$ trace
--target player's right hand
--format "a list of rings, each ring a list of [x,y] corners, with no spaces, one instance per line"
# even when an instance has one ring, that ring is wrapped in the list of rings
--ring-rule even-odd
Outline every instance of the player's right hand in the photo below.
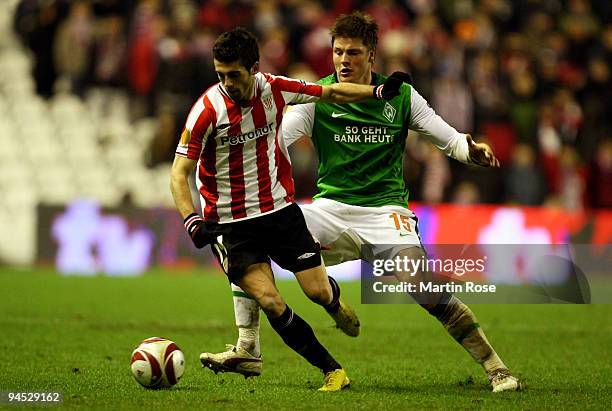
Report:
[[[390,75],[384,83],[374,88],[373,93],[376,99],[386,100],[390,100],[399,95],[402,83],[410,84],[412,80],[411,81],[411,76],[407,73],[396,71]]]
[[[213,235],[211,233],[207,232],[204,224],[204,220],[196,213],[192,213],[184,219],[184,226],[188,233],[196,248],[200,249],[214,241]]]

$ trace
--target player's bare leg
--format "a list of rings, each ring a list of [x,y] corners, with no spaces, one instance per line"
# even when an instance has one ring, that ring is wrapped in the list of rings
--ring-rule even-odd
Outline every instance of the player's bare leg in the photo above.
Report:
[[[322,306],[331,317],[335,320],[337,328],[339,328],[347,335],[354,337],[358,336],[360,331],[360,322],[354,310],[347,304],[340,299],[340,288],[337,282],[332,277],[328,277],[327,273],[322,262],[320,266],[295,273],[296,278],[305,294],[314,302]]]
[[[231,288],[233,297],[235,320],[239,335],[236,345],[226,344],[226,351],[217,353],[205,352],[200,355],[200,360],[203,366],[209,368],[215,372],[235,372],[243,375],[247,378],[261,375],[263,364],[263,359],[260,352],[259,334],[260,316],[260,304],[237,285],[232,283]],[[262,270],[268,270],[269,266],[262,266]],[[273,280],[273,274],[270,269],[269,275]]]
[[[235,319],[239,334],[236,345],[226,345],[226,351],[218,353],[202,353],[201,358],[203,365],[215,371],[233,372],[242,373],[245,377],[261,375],[263,363],[260,351],[259,336],[260,307],[256,300],[250,296],[237,285],[232,284]],[[317,268],[296,273],[296,277],[309,298],[323,306],[336,322],[338,328],[342,329],[347,335],[355,336],[359,334],[359,321],[354,311],[339,298],[339,287],[335,280],[330,276],[326,287],[320,286],[326,284],[327,275],[322,266]],[[244,358],[244,365],[239,361]],[[272,271],[268,274],[273,278]]]
[[[412,295],[421,306],[438,319],[451,336],[471,355],[474,360],[483,366],[493,390],[493,392],[512,391],[520,389],[520,383],[517,378],[512,375],[507,367],[495,351],[487,339],[474,314],[464,303],[452,294],[444,293],[417,293]],[[413,276],[404,272],[394,273],[400,281],[417,283],[421,281],[433,281],[431,274],[426,272],[420,272]],[[411,259],[420,259],[425,257],[424,252],[419,246],[400,251],[400,257],[407,257]]]
[[[235,320],[239,334],[236,346],[240,349],[247,351],[250,355],[257,357],[261,357],[259,336],[260,314],[260,307],[258,302],[237,285],[232,283],[231,285],[234,307]],[[268,276],[274,283],[274,275],[269,265],[265,265],[260,268],[265,271]],[[228,351],[234,352],[233,345],[227,345]],[[260,364],[258,376],[261,372],[261,362]]]
[[[272,327],[281,337],[286,344],[310,363],[320,369],[325,375],[325,382],[321,391],[336,391],[348,386],[350,382],[341,366],[318,341],[311,327],[285,304],[276,287],[269,264],[259,263],[250,266],[244,275],[237,281],[240,287],[257,301],[266,315]],[[202,363],[206,365],[203,357],[206,353],[201,356]]]

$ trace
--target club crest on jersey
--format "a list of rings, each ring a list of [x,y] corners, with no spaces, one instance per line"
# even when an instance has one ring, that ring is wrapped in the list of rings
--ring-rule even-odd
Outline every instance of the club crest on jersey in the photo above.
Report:
[[[397,111],[390,103],[386,102],[382,112],[383,116],[390,122],[392,123],[393,122],[396,115]]]
[[[265,110],[269,111],[272,110],[273,106],[273,104],[272,95],[267,95],[262,97],[263,107],[264,105]]]

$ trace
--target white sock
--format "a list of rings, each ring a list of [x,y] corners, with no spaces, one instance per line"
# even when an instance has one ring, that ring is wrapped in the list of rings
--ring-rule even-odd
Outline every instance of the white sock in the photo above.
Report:
[[[259,357],[260,355],[259,331],[260,317],[260,307],[256,300],[249,297],[241,288],[234,284],[231,284],[232,289],[236,326],[238,327],[239,335],[236,346],[244,349],[254,356]]]

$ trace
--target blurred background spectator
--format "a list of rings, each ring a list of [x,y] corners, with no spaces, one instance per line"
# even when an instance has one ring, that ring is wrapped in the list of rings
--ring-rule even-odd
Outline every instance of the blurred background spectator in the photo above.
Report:
[[[490,144],[502,161],[502,170],[489,171],[465,166],[441,156],[424,142],[409,142],[406,147],[405,174],[413,200],[428,202],[550,204],[572,209],[612,207],[612,0],[346,0],[324,1],[288,0],[20,0],[15,10],[12,28],[32,56],[32,73],[36,93],[46,100],[63,93],[75,94],[104,118],[120,111],[130,124],[148,118],[151,135],[141,162],[149,167],[171,162],[175,145],[192,102],[216,80],[211,61],[211,46],[218,34],[239,24],[253,30],[260,40],[262,70],[312,80],[332,72],[329,29],[337,15],[361,8],[377,19],[381,30],[375,70],[384,73],[400,70],[412,72],[415,87],[452,126]],[[291,147],[299,197],[309,198],[315,191],[315,158],[310,144],[304,141]]]

